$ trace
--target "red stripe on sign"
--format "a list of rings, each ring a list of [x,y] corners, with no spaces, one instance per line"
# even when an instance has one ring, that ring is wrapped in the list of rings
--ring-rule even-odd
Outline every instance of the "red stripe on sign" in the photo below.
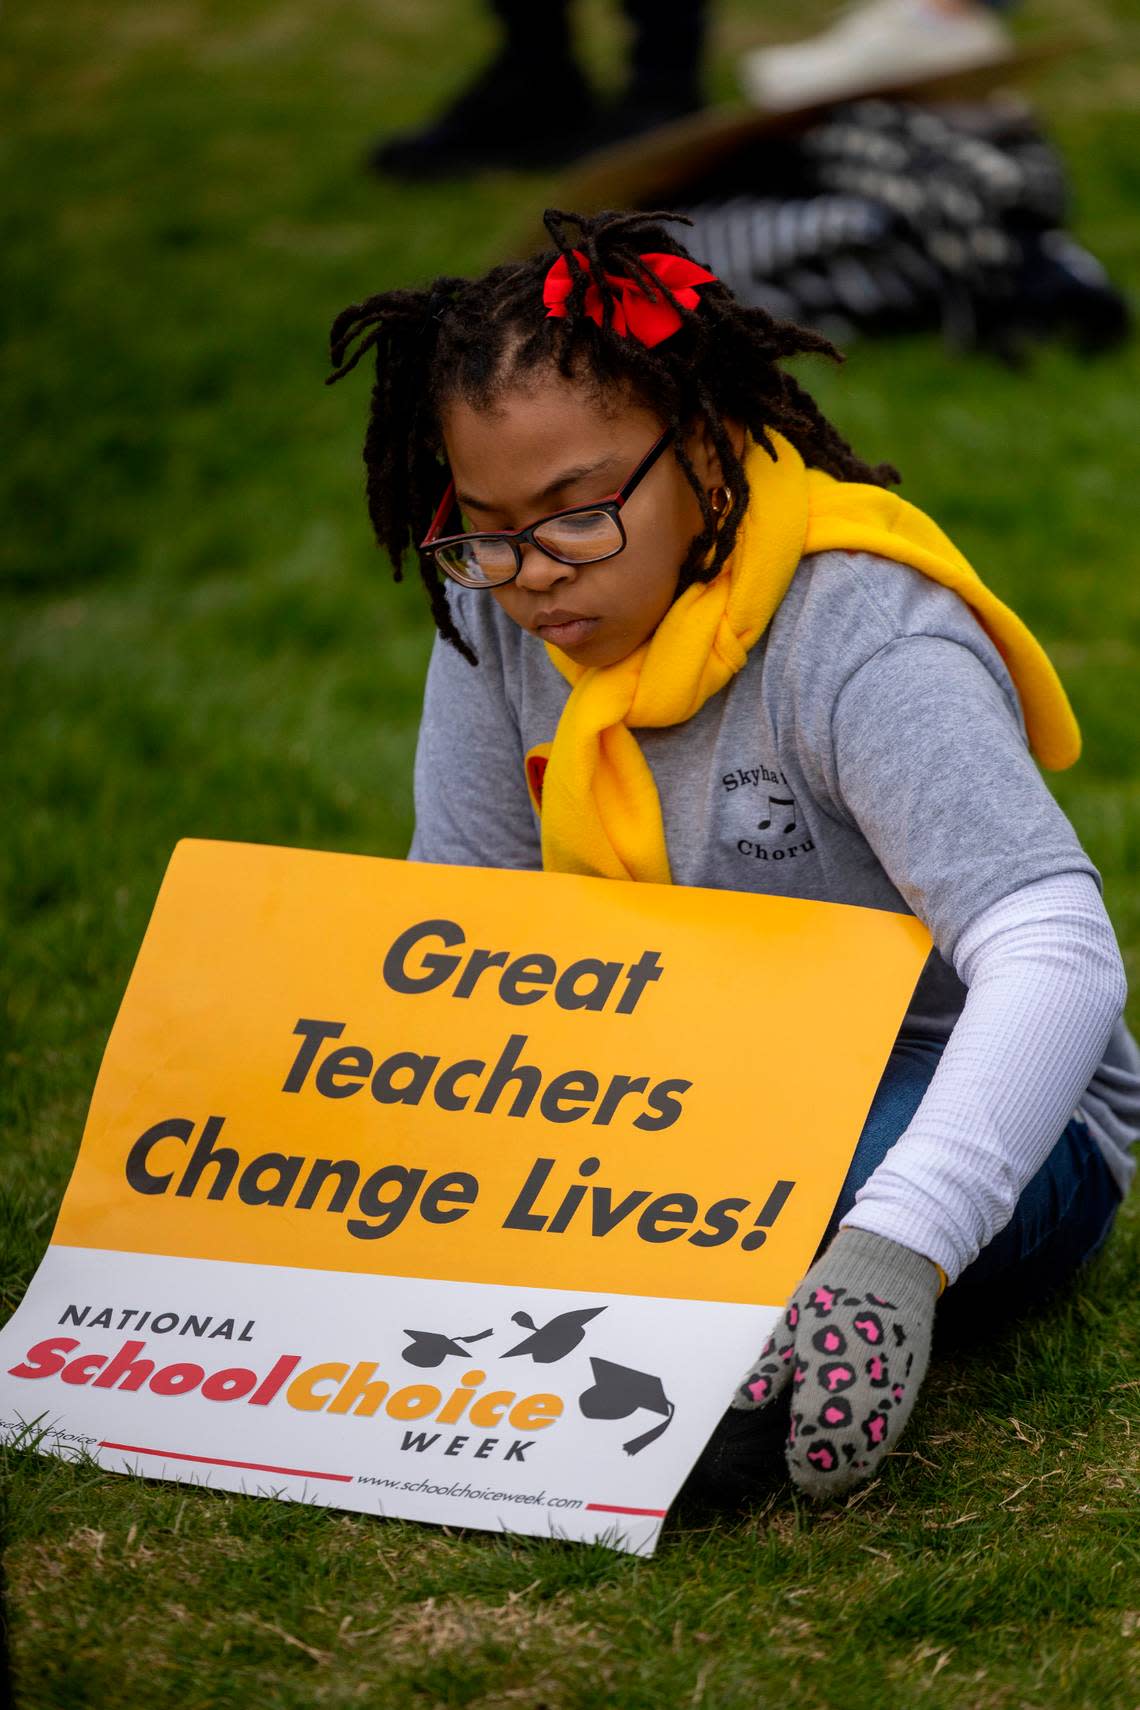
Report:
[[[353,1475],[340,1474],[219,1458],[105,1441],[100,1443],[101,1448],[112,1450],[246,1470],[255,1470],[286,1475],[342,1482],[353,1482]]]
[[[587,1510],[638,1516],[665,1517],[667,1510],[620,1506],[598,1503],[589,1503],[585,1505]]]

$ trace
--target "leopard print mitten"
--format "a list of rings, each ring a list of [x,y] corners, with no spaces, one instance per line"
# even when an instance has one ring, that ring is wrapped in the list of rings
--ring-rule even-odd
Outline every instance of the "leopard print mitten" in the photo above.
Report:
[[[768,1409],[791,1384],[791,1424],[784,1452],[793,1481],[811,1498],[826,1499],[871,1476],[897,1441],[913,1407],[928,1362],[939,1275],[934,1263],[889,1239],[854,1228],[842,1228],[805,1277],[732,1402],[734,1410]]]

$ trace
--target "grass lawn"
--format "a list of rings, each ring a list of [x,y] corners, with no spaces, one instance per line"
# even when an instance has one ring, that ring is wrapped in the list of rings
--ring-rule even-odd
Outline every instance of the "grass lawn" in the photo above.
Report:
[[[357,169],[368,139],[428,113],[491,38],[477,0],[103,0],[43,0],[0,17],[6,139],[3,603],[5,1014],[0,1216],[0,1308],[12,1310],[43,1252],[74,1155],[100,1056],[172,843],[187,834],[402,855],[410,832],[410,763],[430,627],[414,587],[393,587],[367,536],[358,465],[366,382],[324,390],[326,326],[337,308],[379,287],[480,268],[551,188],[543,178],[506,175],[421,192],[377,182]],[[648,1564],[595,1549],[442,1530],[142,1482],[9,1452],[2,1464],[11,1649],[20,1708],[89,1706],[676,1706],[976,1710],[1135,1710],[1140,1703],[1137,1473],[1140,1468],[1140,1223],[1135,1196],[1105,1253],[1068,1303],[975,1354],[939,1363],[887,1473],[837,1512],[809,1512],[785,1489],[747,1516],[678,1512]],[[955,360],[933,339],[859,348],[845,370],[807,376],[863,455],[900,463],[908,496],[933,511],[1054,652],[1083,720],[1087,758],[1055,786],[1100,868],[1134,981],[1140,973],[1140,784],[1137,345],[1092,364],[1053,348],[1016,374],[983,359]],[[1072,170],[1075,231],[1133,291],[1140,282],[1136,26],[1124,0],[1041,0],[1019,28],[1082,22],[1091,45],[1041,78],[1038,97]],[[720,4],[713,84],[727,94],[734,48],[824,15],[821,0],[793,13],[769,0]],[[607,75],[617,29],[602,0],[588,0],[582,21],[596,69]]]

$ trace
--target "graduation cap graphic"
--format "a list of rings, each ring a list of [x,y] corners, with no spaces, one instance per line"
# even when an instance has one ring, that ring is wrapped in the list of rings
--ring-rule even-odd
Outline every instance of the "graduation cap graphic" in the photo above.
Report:
[[[456,1355],[464,1359],[471,1358],[468,1349],[461,1344],[480,1341],[493,1334],[492,1328],[473,1335],[451,1338],[443,1333],[405,1329],[404,1334],[412,1338],[412,1342],[402,1353],[402,1358],[407,1362],[422,1368],[438,1367],[449,1356]]]
[[[668,1426],[676,1409],[665,1394],[661,1380],[657,1376],[599,1358],[589,1357],[595,1383],[579,1396],[579,1406],[584,1416],[590,1419],[614,1420],[628,1417],[641,1407],[665,1416],[662,1423],[622,1445],[627,1454],[635,1455],[660,1436]]]
[[[512,1321],[533,1333],[507,1351],[502,1358],[528,1355],[537,1363],[553,1363],[563,1358],[577,1347],[584,1337],[586,1324],[604,1310],[604,1306],[586,1309],[575,1309],[558,1315],[542,1326],[536,1326],[530,1315],[523,1310],[512,1314]]]

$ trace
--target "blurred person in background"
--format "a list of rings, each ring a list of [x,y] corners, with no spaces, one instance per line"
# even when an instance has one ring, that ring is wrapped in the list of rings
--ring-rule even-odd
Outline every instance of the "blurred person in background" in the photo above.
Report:
[[[490,0],[502,28],[502,43],[494,57],[436,118],[422,126],[375,142],[367,161],[377,171],[415,179],[446,177],[487,168],[555,166],[687,116],[702,105],[701,77],[707,31],[707,0],[622,0],[632,33],[629,72],[622,94],[609,105],[601,102],[575,59],[570,27],[570,0]],[[872,91],[999,64],[1013,57],[1012,39],[994,14],[1011,0],[868,0],[849,8],[824,32],[805,41],[754,50],[740,60],[741,83],[751,102],[775,113],[847,99]]]
[[[623,0],[623,10],[632,30],[629,73],[622,95],[611,105],[602,104],[575,59],[571,37],[569,0],[491,0],[504,35],[498,53],[439,116],[421,128],[380,140],[368,154],[368,164],[380,171],[418,180],[444,177],[485,168],[553,166],[684,116],[701,106],[701,74],[706,32],[706,0]]]

